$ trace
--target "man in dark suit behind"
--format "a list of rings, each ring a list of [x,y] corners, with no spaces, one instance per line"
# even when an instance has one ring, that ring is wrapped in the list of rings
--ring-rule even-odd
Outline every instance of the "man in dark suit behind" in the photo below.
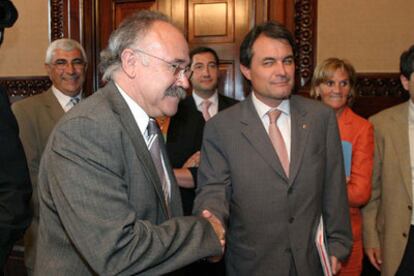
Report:
[[[177,114],[171,117],[167,135],[167,151],[179,185],[183,203],[184,215],[191,215],[195,193],[198,165],[203,131],[206,120],[203,115],[203,105],[204,101],[209,101],[208,113],[211,118],[222,110],[238,102],[231,98],[222,95],[218,92],[219,64],[219,59],[217,54],[213,49],[206,47],[199,47],[190,51],[191,68],[193,72],[190,79],[193,89],[192,94],[179,103]]]
[[[241,72],[252,84],[252,93],[246,100],[218,114],[206,124],[201,152],[201,160],[198,175],[198,188],[194,208],[195,214],[207,208],[226,225],[226,251],[225,258],[227,275],[234,276],[253,275],[257,276],[274,275],[322,275],[322,268],[315,242],[315,232],[323,214],[332,270],[335,274],[340,268],[340,262],[346,258],[352,246],[352,238],[347,200],[342,150],[335,115],[331,109],[315,101],[291,94],[294,86],[295,62],[295,42],[289,31],[283,26],[274,22],[267,22],[253,28],[247,35],[241,45],[240,54]]]
[[[160,116],[173,116],[176,112],[179,100],[185,96],[185,90],[188,86],[189,67],[188,46],[182,33],[162,14],[146,10],[132,15],[123,21],[111,35],[107,48],[101,54],[101,64],[107,85],[77,105],[61,119],[51,134],[40,165],[39,178],[39,196],[40,216],[35,275],[164,275],[199,259],[222,254],[224,233],[218,220],[205,211],[204,217],[183,217],[179,191],[164,148],[160,132],[153,118]]]
[[[18,128],[17,123],[11,111],[7,93],[1,86],[0,88],[0,274],[2,274],[4,265],[8,255],[13,245],[23,234],[25,230],[30,224],[32,216],[29,205],[32,190],[27,166],[23,148],[18,136]]]
[[[231,98],[221,95],[218,91],[219,67],[219,59],[217,54],[213,49],[206,47],[198,47],[190,51],[191,68],[193,72],[190,79],[193,88],[192,95],[188,96],[179,104],[177,113],[170,120],[167,135],[167,151],[178,182],[183,203],[184,215],[191,215],[195,196],[197,173],[200,157],[200,151],[203,131],[206,120],[215,115],[220,111],[238,102]],[[202,262],[198,262],[186,268],[187,275],[214,275],[218,276],[224,274],[224,267],[223,262],[212,264]],[[207,100],[207,106],[205,106]]]

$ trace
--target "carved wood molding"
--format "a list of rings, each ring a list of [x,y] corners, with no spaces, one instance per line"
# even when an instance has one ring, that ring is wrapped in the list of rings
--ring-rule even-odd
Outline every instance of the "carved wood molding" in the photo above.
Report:
[[[23,97],[34,95],[42,92],[50,87],[51,82],[47,76],[28,76],[26,77],[8,77],[0,78],[0,84],[7,89],[9,96],[18,98]],[[50,0],[50,25],[50,29],[51,41],[64,37],[64,20],[65,16],[64,7],[64,0]]]
[[[64,0],[50,0],[51,10],[50,22],[51,26],[50,25],[51,33],[51,41],[64,37]]]
[[[383,96],[400,97],[404,97],[407,95],[407,91],[405,91],[401,84],[399,74],[377,74],[373,73],[369,74],[358,74],[357,79],[356,85],[356,89],[358,96],[362,96],[366,97],[373,96]]]
[[[301,88],[308,86],[310,83],[314,67],[314,51],[316,44],[315,32],[316,18],[316,1],[312,0],[297,0],[295,6],[295,35],[297,46],[297,54],[298,60],[297,69],[297,85]]]
[[[25,97],[37,94],[48,89],[51,85],[50,79],[46,76],[33,76],[29,77],[22,77],[4,78],[0,78],[0,84],[7,89],[9,96],[14,97]]]

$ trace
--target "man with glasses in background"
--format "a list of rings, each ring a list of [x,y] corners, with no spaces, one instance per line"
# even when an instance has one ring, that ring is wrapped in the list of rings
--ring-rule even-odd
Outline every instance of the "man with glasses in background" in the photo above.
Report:
[[[20,138],[22,142],[27,159],[31,179],[33,187],[32,206],[34,215],[32,223],[30,227],[26,232],[24,239],[25,249],[25,264],[29,275],[33,274],[33,270],[36,257],[35,248],[38,236],[39,208],[37,189],[37,182],[40,160],[50,134],[52,130],[61,117],[75,105],[82,97],[82,87],[85,80],[85,75],[87,67],[87,59],[84,48],[77,41],[70,39],[59,39],[54,41],[48,46],[45,59],[45,68],[53,85],[46,91],[38,95],[21,100],[12,105],[12,109],[18,123],[20,131]]]
[[[190,79],[192,86],[192,95],[187,96],[184,100],[180,102],[177,113],[170,120],[167,135],[167,150],[180,190],[183,205],[184,215],[191,215],[195,196],[195,190],[197,182],[197,171],[200,159],[200,151],[203,132],[205,122],[222,110],[227,108],[238,102],[231,98],[221,95],[218,90],[219,70],[219,59],[217,54],[213,49],[206,47],[198,47],[190,51],[190,55],[192,74]],[[206,262],[197,262],[186,268],[186,275],[224,275],[224,263],[211,264]]]
[[[101,54],[101,65],[106,85],[62,118],[51,134],[42,159],[39,172],[39,186],[40,218],[35,275],[163,275],[204,257],[222,256],[224,242],[224,231],[219,221],[206,210],[200,217],[183,217],[179,191],[165,151],[162,136],[154,118],[161,116],[171,116],[176,113],[179,100],[184,97],[190,73],[187,43],[182,33],[172,25],[166,16],[152,11],[142,11],[127,17],[111,35],[107,48]]]

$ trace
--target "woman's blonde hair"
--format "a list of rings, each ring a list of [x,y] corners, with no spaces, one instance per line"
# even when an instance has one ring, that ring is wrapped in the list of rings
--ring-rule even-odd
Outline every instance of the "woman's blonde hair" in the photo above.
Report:
[[[318,86],[323,83],[332,78],[332,77],[336,70],[340,69],[347,73],[349,78],[350,90],[350,97],[353,98],[355,97],[356,72],[352,64],[345,60],[337,58],[329,58],[318,64],[314,71],[312,79],[310,92],[310,96],[317,99],[320,95]]]

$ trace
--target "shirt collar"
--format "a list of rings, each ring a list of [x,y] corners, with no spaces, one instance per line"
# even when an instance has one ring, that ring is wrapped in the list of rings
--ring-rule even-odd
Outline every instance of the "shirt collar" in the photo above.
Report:
[[[146,113],[129,95],[116,83],[115,84],[115,85],[118,89],[122,97],[123,97],[127,104],[130,110],[141,133],[145,138],[146,136],[146,132],[149,121],[149,117]]]
[[[206,99],[203,98],[196,94],[193,89],[192,95],[196,105],[198,108],[201,107],[201,103],[205,100],[207,100],[211,102],[213,106],[216,106],[218,103],[218,94],[217,89],[214,93],[210,98]]]
[[[290,108],[289,99],[282,100],[282,101],[276,108],[268,106],[258,99],[255,95],[256,94],[252,92],[252,100],[253,104],[257,111],[260,118],[262,119],[267,116],[267,112],[271,110],[277,109],[281,111],[284,115],[290,116]]]
[[[78,93],[76,96],[72,97],[65,94],[59,90],[58,90],[53,84],[51,88],[53,93],[64,110],[65,108],[72,98],[79,98],[80,101],[82,98],[82,92]]]

